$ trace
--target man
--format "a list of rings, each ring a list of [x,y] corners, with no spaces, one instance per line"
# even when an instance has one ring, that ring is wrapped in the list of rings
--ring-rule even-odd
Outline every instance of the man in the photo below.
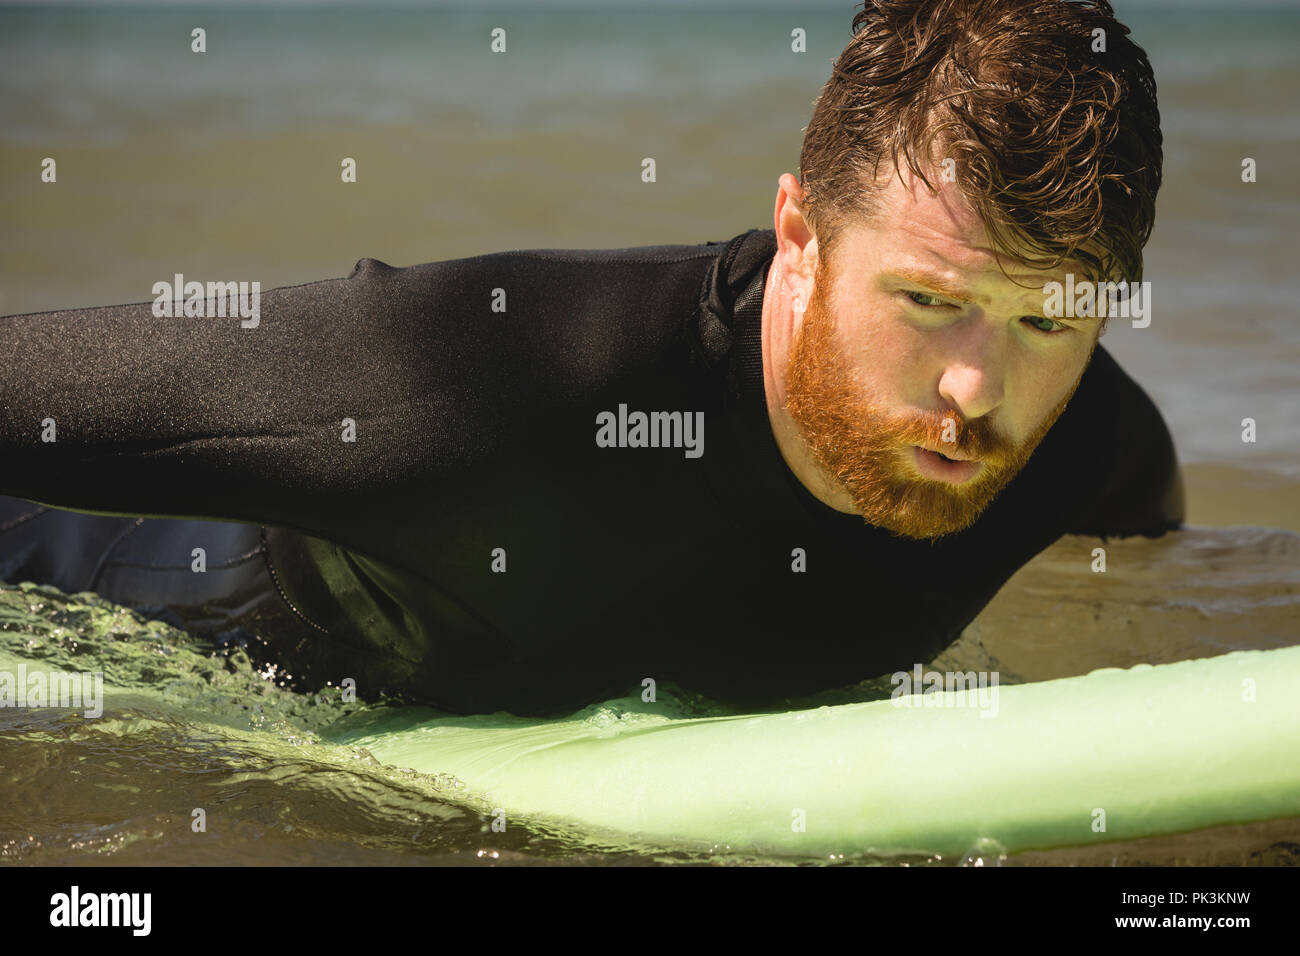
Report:
[[[1170,435],[1151,401],[1097,342],[1104,321],[1094,314],[1045,314],[1048,282],[1138,281],[1160,181],[1161,144],[1151,67],[1104,2],[881,2],[864,9],[806,128],[799,180],[781,176],[772,231],[751,230],[727,242],[603,251],[529,249],[397,269],[366,258],[349,277],[266,292],[255,327],[227,319],[155,317],[150,303],[5,318],[0,486],[0,576],[89,589],[133,605],[167,605],[193,630],[255,632],[293,680],[308,688],[352,677],[363,695],[395,691],[452,711],[552,712],[665,678],[748,707],[913,666],[950,644],[1020,565],[1064,534],[1157,535],[1182,523],[1182,489]]]

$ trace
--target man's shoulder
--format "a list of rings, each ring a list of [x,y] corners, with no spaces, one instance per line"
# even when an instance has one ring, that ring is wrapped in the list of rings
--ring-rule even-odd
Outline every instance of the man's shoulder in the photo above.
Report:
[[[1090,434],[1099,439],[1108,439],[1107,445],[1128,440],[1154,428],[1165,429],[1164,421],[1157,406],[1145,389],[1129,374],[1103,345],[1099,344],[1062,419],[1069,429]]]
[[[1052,437],[1057,466],[1068,470],[1077,490],[1069,532],[1110,536],[1137,534],[1154,535],[1178,526],[1184,516],[1181,474],[1171,432],[1155,402],[1136,380],[1124,370],[1109,351],[1099,344],[1074,396]]]
[[[587,265],[614,264],[669,264],[684,261],[719,257],[734,241],[750,236],[770,235],[774,238],[774,230],[750,229],[729,238],[691,243],[669,243],[636,245],[623,247],[570,247],[566,246],[524,247],[437,259],[414,265],[396,267],[375,258],[367,257],[358,260],[349,278],[374,278],[400,272],[425,272],[439,268],[464,270],[479,267],[492,267],[511,260],[538,261],[560,264]]]
[[[518,249],[397,268],[374,258],[361,259],[330,305],[355,315],[371,336],[399,356],[405,377],[420,382],[444,402],[454,402],[502,430],[509,422],[568,417],[567,409],[612,401],[641,402],[693,394],[706,372],[697,359],[695,319],[721,271],[720,260],[756,229],[729,240],[605,249],[557,248]]]
[[[677,332],[697,310],[720,258],[748,231],[732,240],[714,240],[693,244],[665,244],[610,248],[522,248],[396,267],[375,258],[361,258],[347,278],[347,293],[366,303],[392,305],[453,326],[461,316],[495,316],[498,325],[511,325],[526,340],[536,331],[544,331],[566,347],[571,334],[606,340],[602,346],[617,351],[622,344],[644,343],[660,329],[666,334]],[[533,347],[546,344],[541,340],[529,343]]]

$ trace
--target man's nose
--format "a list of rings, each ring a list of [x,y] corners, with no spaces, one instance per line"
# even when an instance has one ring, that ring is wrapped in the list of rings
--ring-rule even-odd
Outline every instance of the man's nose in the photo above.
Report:
[[[961,324],[965,327],[953,329],[938,387],[939,394],[961,413],[966,420],[983,417],[998,407],[1004,400],[1005,373],[1007,341],[1005,331],[995,328],[993,323],[981,318]]]

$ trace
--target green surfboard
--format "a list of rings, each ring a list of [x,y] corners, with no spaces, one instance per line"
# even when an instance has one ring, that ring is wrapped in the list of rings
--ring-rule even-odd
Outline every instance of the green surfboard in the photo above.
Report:
[[[635,698],[586,709],[567,719],[537,720],[503,715],[437,718],[414,725],[375,724],[333,738],[363,748],[384,763],[458,777],[486,811],[513,820],[552,824],[604,838],[670,847],[806,854],[960,854],[992,846],[1008,852],[1090,844],[1300,815],[1300,650],[1299,646],[1152,666],[1098,670],[1083,676],[967,692],[958,690],[783,713],[691,719],[674,718]]]

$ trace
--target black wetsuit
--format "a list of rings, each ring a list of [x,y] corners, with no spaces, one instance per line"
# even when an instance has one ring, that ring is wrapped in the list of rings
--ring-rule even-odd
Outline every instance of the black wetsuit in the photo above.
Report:
[[[573,707],[655,677],[749,706],[907,668],[951,643],[1021,565],[1063,534],[1157,535],[1181,522],[1181,485],[1171,437],[1151,401],[1099,345],[1074,398],[1028,464],[970,530],[930,543],[899,538],[821,504],[787,469],[767,421],[760,343],[761,296],[776,242],[772,230],[752,230],[727,242],[611,250],[523,250],[399,268],[364,258],[349,277],[263,292],[257,328],[231,318],[154,318],[150,302],[7,317],[0,321],[3,361],[0,418],[0,516],[0,576],[95,590],[125,604],[174,606],[193,627],[257,626],[294,673],[312,684],[354,677],[363,696],[387,689],[455,711],[543,712]],[[599,447],[597,416],[625,411],[703,413],[703,455],[678,447]],[[20,499],[96,513],[149,516],[146,520],[46,511]],[[208,572],[190,571],[193,548],[206,548]],[[43,420],[56,421],[57,442],[41,441]],[[344,418],[355,421],[355,441],[344,441]]]

